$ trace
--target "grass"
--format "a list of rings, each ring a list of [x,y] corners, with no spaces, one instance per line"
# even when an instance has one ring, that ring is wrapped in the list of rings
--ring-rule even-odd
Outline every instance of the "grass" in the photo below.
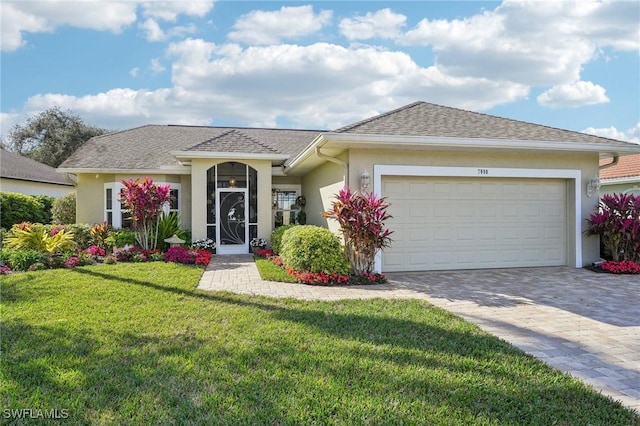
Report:
[[[69,410],[65,424],[292,424],[467,424],[490,425],[551,424],[636,425],[640,423],[631,411],[457,317],[419,300],[376,300],[360,301],[308,302],[195,291],[201,272],[199,268],[156,262],[96,266],[15,274],[2,278],[2,355],[0,367],[0,400],[3,409]]]
[[[255,262],[261,277],[263,280],[279,282],[290,283],[296,283],[299,281],[294,277],[286,272],[283,268],[273,264],[270,260],[263,258],[256,257]]]

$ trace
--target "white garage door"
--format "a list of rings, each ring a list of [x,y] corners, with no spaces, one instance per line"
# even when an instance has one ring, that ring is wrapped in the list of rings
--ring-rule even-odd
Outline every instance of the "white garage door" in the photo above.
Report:
[[[432,177],[382,177],[382,194],[391,205],[388,211],[394,217],[388,221],[389,228],[393,230],[391,247],[384,250],[382,257],[382,271],[442,270],[567,265],[567,253],[566,181],[560,179],[469,178]]]

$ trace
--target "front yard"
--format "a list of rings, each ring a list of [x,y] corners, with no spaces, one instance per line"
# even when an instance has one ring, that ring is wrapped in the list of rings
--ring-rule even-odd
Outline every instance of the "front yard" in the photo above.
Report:
[[[445,424],[555,424],[632,425],[640,422],[632,412],[455,316],[417,300],[385,300],[308,302],[195,291],[202,268],[154,261],[150,263],[124,263],[22,273],[1,277],[2,343],[0,390],[3,421],[10,421],[10,409],[58,410],[67,424]]]

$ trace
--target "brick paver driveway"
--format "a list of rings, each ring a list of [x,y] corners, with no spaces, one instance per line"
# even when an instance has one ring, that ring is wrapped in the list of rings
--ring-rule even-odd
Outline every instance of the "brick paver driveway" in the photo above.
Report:
[[[220,290],[277,297],[291,297],[309,300],[334,300],[350,298],[419,298],[459,315],[542,360],[587,382],[603,393],[640,412],[640,275],[617,276],[570,268],[535,268],[446,272],[388,273],[389,283],[384,285],[352,287],[324,287],[262,281],[250,255],[236,256],[214,256],[198,287],[204,290]]]
[[[640,412],[640,276],[619,276],[566,268],[530,268],[526,269],[449,272],[401,273],[388,274],[394,286],[425,293],[431,303],[459,315],[559,369],[569,373]]]

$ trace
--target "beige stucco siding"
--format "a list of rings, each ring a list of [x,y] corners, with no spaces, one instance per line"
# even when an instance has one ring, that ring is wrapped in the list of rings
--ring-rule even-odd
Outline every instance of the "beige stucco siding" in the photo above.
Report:
[[[191,223],[190,218],[190,194],[191,190],[190,183],[190,176],[180,175],[142,174],[138,175],[130,174],[99,174],[92,173],[88,174],[77,174],[78,182],[76,186],[77,193],[76,210],[76,219],[78,223],[86,223],[91,224],[100,223],[105,220],[105,184],[121,182],[122,180],[137,179],[147,176],[153,179],[154,183],[163,184],[169,184],[171,183],[180,184],[180,203],[182,222],[182,226],[188,229]]]
[[[333,162],[326,162],[305,175],[302,179],[302,192],[306,199],[307,203],[305,207],[305,211],[307,215],[307,223],[310,224],[328,227],[333,231],[337,231],[337,224],[333,221],[328,222],[322,216],[322,212],[330,208],[335,195],[343,188],[345,184],[344,176],[345,168]],[[347,161],[347,153],[337,157],[343,161]]]
[[[598,200],[597,196],[587,198],[586,191],[586,185],[589,180],[598,173],[598,154],[553,154],[519,153],[492,153],[470,152],[373,150],[350,150],[349,154],[350,172],[350,179],[353,188],[358,188],[362,172],[366,169],[373,175],[374,165],[406,165],[452,167],[497,168],[579,170],[581,176],[578,188],[581,193],[581,204],[576,210],[574,206],[575,194],[573,184],[567,185],[567,219],[570,224],[575,222],[575,211],[581,215],[582,231],[586,228],[585,218],[595,210]],[[583,265],[599,259],[599,246],[597,238],[584,236],[581,231],[582,237],[582,253]],[[575,230],[569,226],[568,241],[575,241]],[[574,245],[568,244],[568,254],[571,258],[575,255]],[[372,179],[371,190],[376,192]]]
[[[206,238],[206,230],[207,170],[215,165],[229,161],[230,160],[204,159],[192,159],[191,175],[192,189],[191,197],[192,239]],[[257,171],[257,178],[258,186],[257,190],[258,202],[258,238],[269,239],[271,232],[271,188],[272,184],[271,165],[271,160],[250,160],[246,161],[238,161],[242,164],[246,164]]]
[[[74,186],[70,185],[62,185],[51,183],[29,181],[16,179],[0,178],[0,191],[19,193],[33,196],[38,195],[44,195],[59,198],[64,196],[75,190]]]

